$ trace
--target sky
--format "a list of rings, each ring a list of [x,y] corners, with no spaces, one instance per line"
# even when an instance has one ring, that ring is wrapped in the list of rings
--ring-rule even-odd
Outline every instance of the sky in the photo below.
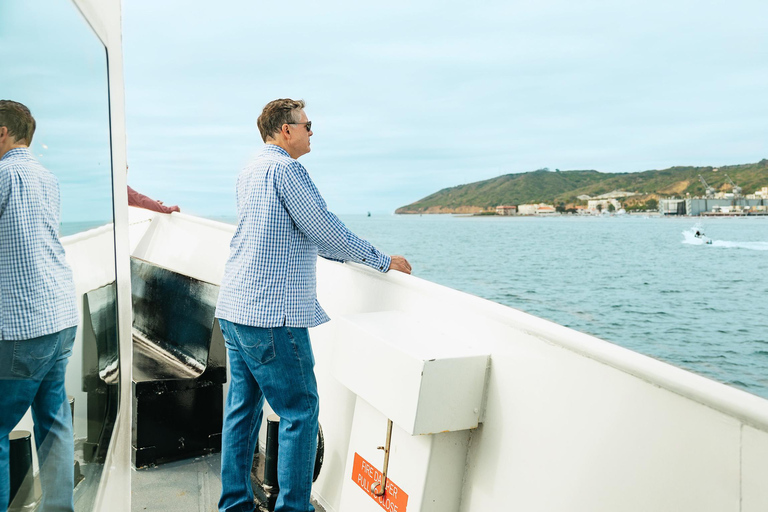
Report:
[[[262,143],[254,123],[265,103],[279,97],[303,98],[313,126],[312,152],[301,158],[330,206],[337,213],[389,212],[443,188],[542,167],[624,172],[688,165],[719,165],[752,162],[768,157],[768,32],[764,27],[768,6],[765,1],[528,1],[466,2],[442,1],[336,2],[292,2],[289,12],[280,2],[230,1],[215,3],[134,0],[124,3],[124,42],[131,184],[192,210],[234,215],[235,175]]]
[[[753,162],[768,157],[768,32],[764,27],[768,6],[764,0],[694,1],[519,0],[466,2],[421,0],[380,2],[296,1],[289,4],[251,0],[222,0],[218,2],[129,0],[123,2],[123,30],[129,172],[127,181],[137,190],[193,214],[214,217],[235,215],[234,192],[236,175],[262,145],[255,121],[266,102],[279,97],[304,98],[313,127],[312,152],[301,158],[334,213],[387,213],[446,187],[542,168],[632,172],[681,165],[722,165]],[[0,96],[20,94],[34,104],[42,128],[81,126],[81,130],[57,129],[56,148],[90,148],[88,174],[102,172],[105,94],[103,49],[62,0],[28,0],[24,2],[0,2]],[[70,202],[68,218],[92,216],[104,209],[89,207],[101,191],[74,190],[77,175],[71,155],[62,186],[92,199]],[[8,60],[20,47],[17,41],[29,43],[22,57]],[[14,13],[14,9],[36,9],[34,16]],[[65,75],[77,71],[82,83]],[[28,88],[27,80],[44,86]],[[27,37],[31,23],[36,37]]]
[[[24,103],[31,111],[38,125],[30,147],[36,158],[59,178],[63,222],[88,222],[98,224],[112,221],[112,197],[106,50],[70,2],[59,0],[26,0],[22,2],[0,1],[0,99],[8,99]]]

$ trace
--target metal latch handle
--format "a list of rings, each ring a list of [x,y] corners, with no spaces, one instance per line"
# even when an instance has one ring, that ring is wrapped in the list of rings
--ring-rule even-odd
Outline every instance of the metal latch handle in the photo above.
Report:
[[[387,478],[388,467],[390,451],[393,421],[388,419],[387,430],[387,434],[385,446],[380,446],[376,448],[384,451],[384,461],[383,470],[381,476],[381,481],[372,483],[371,488],[371,492],[376,496],[383,496],[385,493]],[[377,490],[378,487],[381,490]]]

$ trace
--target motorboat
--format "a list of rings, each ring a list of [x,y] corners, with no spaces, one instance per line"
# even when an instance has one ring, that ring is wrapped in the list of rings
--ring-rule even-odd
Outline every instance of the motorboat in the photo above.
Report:
[[[699,240],[703,241],[703,243],[708,245],[712,244],[712,239],[711,239],[705,235],[703,231],[697,230],[696,230],[694,234],[694,237]]]

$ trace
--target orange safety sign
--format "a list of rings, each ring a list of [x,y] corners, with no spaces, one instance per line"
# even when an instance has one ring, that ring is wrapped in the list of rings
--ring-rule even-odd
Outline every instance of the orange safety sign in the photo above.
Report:
[[[376,496],[371,490],[371,485],[377,482],[381,482],[381,472],[372,465],[357,453],[355,452],[351,479],[387,512],[406,512],[408,499],[408,495],[399,488],[391,479],[387,478],[385,493],[381,496]]]

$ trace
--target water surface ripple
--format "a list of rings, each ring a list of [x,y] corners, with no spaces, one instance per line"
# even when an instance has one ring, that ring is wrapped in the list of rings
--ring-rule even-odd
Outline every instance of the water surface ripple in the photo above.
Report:
[[[386,252],[406,255],[419,277],[505,304],[662,360],[768,399],[768,321],[764,311],[768,289],[768,218],[730,218],[708,219],[641,217],[636,216],[529,218],[373,215],[341,217],[348,227]],[[708,245],[693,236],[695,226],[714,241]]]

